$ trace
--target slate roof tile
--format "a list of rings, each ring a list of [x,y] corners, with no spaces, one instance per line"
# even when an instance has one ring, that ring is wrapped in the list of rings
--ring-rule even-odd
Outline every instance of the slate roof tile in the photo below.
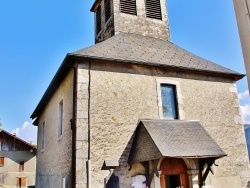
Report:
[[[135,63],[152,65],[157,66],[163,66],[182,69],[187,69],[201,71],[206,71],[210,72],[231,74],[242,75],[234,71],[197,56],[189,52],[166,40],[159,39],[135,34],[122,33],[118,33],[118,34],[102,42],[86,48],[77,51],[73,53],[73,55],[87,57],[91,58],[95,58],[125,62],[130,63]]]

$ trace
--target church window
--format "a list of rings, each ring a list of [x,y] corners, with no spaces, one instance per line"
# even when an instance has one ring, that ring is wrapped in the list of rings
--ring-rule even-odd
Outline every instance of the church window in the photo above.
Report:
[[[105,22],[107,22],[111,15],[111,7],[110,0],[106,0],[104,1],[105,13]]]
[[[161,11],[161,7],[160,0],[145,0],[146,6],[146,17],[150,18],[157,19],[161,20],[162,18]]]
[[[99,6],[96,12],[96,33],[98,34],[101,30],[101,6]]]
[[[120,11],[123,13],[135,15],[137,15],[136,4],[136,0],[120,0]]]
[[[162,106],[163,118],[166,119],[176,119],[178,118],[177,107],[176,102],[177,104],[176,97],[176,89],[174,85],[162,84],[161,83],[161,88]]]
[[[164,78],[157,78],[156,80],[158,104],[158,108],[159,118],[162,119],[177,119],[184,120],[185,118],[184,102],[183,97],[181,90],[180,82],[175,80],[172,80]]]

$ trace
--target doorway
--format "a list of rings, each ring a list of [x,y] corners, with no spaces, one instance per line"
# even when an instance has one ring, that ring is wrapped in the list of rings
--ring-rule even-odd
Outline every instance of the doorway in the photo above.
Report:
[[[16,180],[16,188],[26,188],[27,187],[26,182],[27,178],[26,180],[26,177],[17,177]]]
[[[187,167],[185,163],[182,159],[176,158],[165,158],[161,163],[160,167],[161,173],[161,178],[160,176],[161,183],[161,187],[164,188],[189,188],[189,183],[187,171]]]

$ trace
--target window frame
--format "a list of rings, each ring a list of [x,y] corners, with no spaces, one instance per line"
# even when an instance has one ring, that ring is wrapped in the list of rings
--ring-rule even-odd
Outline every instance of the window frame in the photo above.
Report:
[[[43,121],[41,129],[42,129],[41,132],[41,152],[44,152],[45,148],[45,131],[46,123],[47,122]]]
[[[5,157],[0,157],[0,167],[3,167],[5,163]]]
[[[63,135],[63,99],[59,102],[58,111],[58,138],[60,139]]]

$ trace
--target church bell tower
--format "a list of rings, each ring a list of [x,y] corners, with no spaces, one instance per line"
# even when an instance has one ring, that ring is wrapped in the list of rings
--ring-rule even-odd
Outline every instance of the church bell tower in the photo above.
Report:
[[[103,41],[113,36],[120,32],[138,34],[142,35],[161,39],[170,40],[167,12],[166,7],[165,0],[96,0],[92,6],[91,10],[95,15],[95,42],[98,43]]]

